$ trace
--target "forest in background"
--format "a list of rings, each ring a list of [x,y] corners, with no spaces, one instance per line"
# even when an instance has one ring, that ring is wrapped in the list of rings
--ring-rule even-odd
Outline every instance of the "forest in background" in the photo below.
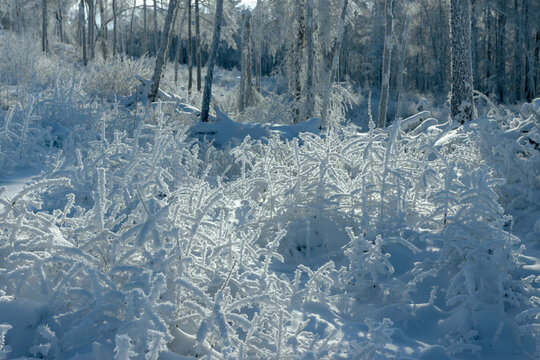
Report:
[[[315,96],[320,98],[332,60],[339,25],[342,2],[330,0],[258,1],[253,9],[243,7],[238,0],[224,2],[224,24],[217,60],[218,65],[229,69],[236,68],[246,73],[253,86],[260,90],[261,76],[279,76],[284,86],[280,91],[285,91],[297,102],[305,101],[307,68],[312,67]],[[115,56],[137,57],[154,57],[158,50],[168,3],[161,0],[84,0],[80,1],[58,0],[2,0],[0,4],[0,26],[4,29],[35,37],[39,42],[45,28],[48,40],[81,47],[84,33],[89,61]],[[495,1],[471,0],[472,61],[474,88],[499,103],[514,103],[535,98],[539,89],[540,65],[540,31],[537,20],[540,13],[540,3],[531,0]],[[393,98],[397,99],[400,86],[407,92],[439,96],[449,93],[450,87],[450,1],[392,1],[393,26],[390,30],[392,47],[390,86]],[[357,87],[379,89],[382,79],[382,62],[385,32],[385,1],[350,1],[346,15],[336,71],[332,75],[332,81]],[[212,37],[215,7],[213,2],[205,0],[181,0],[175,14],[169,50],[169,60],[183,64],[191,63],[194,68],[193,80],[199,91],[204,80],[200,68],[207,63]]]

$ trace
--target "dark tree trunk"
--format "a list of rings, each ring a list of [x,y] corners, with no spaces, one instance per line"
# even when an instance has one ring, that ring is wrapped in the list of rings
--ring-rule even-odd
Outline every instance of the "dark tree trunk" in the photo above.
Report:
[[[47,0],[42,0],[42,51],[44,52],[48,52],[48,46],[47,27],[48,23],[47,10]]]
[[[152,79],[152,84],[151,89],[149,95],[149,99],[152,103],[156,100],[160,82],[163,71],[165,67],[167,49],[170,42],[171,33],[171,26],[178,2],[178,0],[170,0],[166,17],[164,23],[161,39],[161,44],[160,44],[156,58],[155,70]]]
[[[205,86],[203,95],[203,99],[201,109],[201,121],[206,122],[208,121],[211,96],[211,91],[213,79],[213,72],[215,63],[217,56],[219,46],[222,20],[223,4],[223,0],[217,0],[214,27],[213,37],[211,46],[207,69],[207,74],[205,80]]]
[[[197,91],[200,92],[201,90],[201,70],[202,64],[201,53],[201,49],[200,26],[200,17],[199,0],[195,0],[195,21],[196,43],[196,51],[197,73]]]
[[[193,84],[193,48],[192,25],[192,15],[191,0],[187,0],[188,4],[188,64],[188,92],[190,95],[192,90]]]

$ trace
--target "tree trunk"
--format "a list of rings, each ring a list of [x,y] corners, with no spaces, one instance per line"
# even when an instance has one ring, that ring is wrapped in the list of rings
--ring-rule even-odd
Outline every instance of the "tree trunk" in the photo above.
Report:
[[[248,20],[247,11],[242,14],[242,26],[241,37],[242,41],[241,52],[241,72],[239,88],[238,107],[238,112],[243,112],[245,109],[245,107],[246,71],[247,64],[246,57],[246,40],[247,38],[246,33],[246,29]]]
[[[192,90],[193,84],[193,47],[192,24],[192,15],[191,0],[187,0],[188,4],[188,92],[190,95]]]
[[[472,120],[474,107],[473,100],[473,83],[472,70],[471,47],[471,29],[470,6],[469,0],[451,0],[451,76],[452,80],[450,98],[451,116],[454,120],[463,123]]]
[[[100,19],[101,27],[100,25],[101,39],[101,43],[102,55],[105,61],[107,58],[107,52],[106,37],[107,39],[106,33],[107,29],[106,27],[105,14],[105,10],[103,2],[103,0],[99,0],[100,15]]]
[[[87,57],[87,51],[86,30],[85,11],[84,0],[80,0],[79,7],[79,25],[81,37],[80,41],[81,41],[82,50],[83,58],[83,66],[87,66],[88,62]]]
[[[143,0],[143,54],[147,53],[148,51],[148,38],[147,19],[147,7],[146,0]]]
[[[514,9],[515,45],[514,50],[515,74],[514,82],[515,92],[515,99],[518,103],[522,97],[521,89],[522,69],[522,41],[520,18],[520,9],[518,0],[514,0]]]
[[[157,54],[159,46],[159,34],[157,16],[157,0],[154,0],[153,3],[153,45],[154,53],[157,57]]]
[[[305,8],[303,4],[305,0],[297,0],[297,11],[299,15],[297,36],[294,62],[294,67],[292,70],[292,76],[294,77],[293,86],[294,117],[293,121],[296,123],[302,120],[300,102],[302,94],[302,86],[300,77],[302,73],[302,66],[304,49],[305,31]]]
[[[534,52],[535,52],[536,63],[534,67],[536,70],[535,78],[533,84],[534,85],[533,90],[533,97],[536,97],[537,92],[536,87],[540,81],[540,30],[539,32],[537,28],[536,31],[536,44]]]
[[[113,57],[116,57],[117,51],[117,39],[118,35],[117,16],[117,0],[112,0],[113,20]],[[135,0],[130,25],[130,40],[133,40],[132,33],[133,22],[134,16],[134,11],[136,4],[136,0]],[[132,53],[133,52],[133,48],[131,48]],[[133,46],[133,43],[131,43],[131,46]]]
[[[178,2],[178,0],[170,0],[167,13],[164,24],[162,33],[161,42],[156,58],[155,68],[154,73],[152,79],[152,84],[151,89],[149,95],[149,99],[152,103],[156,100],[160,82],[165,63],[168,45],[170,41],[171,31],[171,25],[173,18]]]
[[[493,44],[492,37],[493,37],[492,30],[492,20],[490,4],[486,3],[485,6],[486,28],[487,28],[485,36],[486,38],[486,66],[485,89],[486,96],[490,93],[491,79],[493,71],[492,72],[493,62],[493,53],[492,42]]]
[[[396,109],[395,118],[400,118],[402,111],[401,107],[402,103],[403,87],[403,75],[405,67],[405,62],[407,54],[407,48],[408,32],[410,20],[410,16],[408,14],[407,17],[404,29],[402,36],[401,51],[399,68],[397,76],[398,76],[397,81],[397,102]]]
[[[133,29],[135,14],[136,4],[137,0],[132,0],[134,1],[132,10],[130,23],[129,28],[129,34],[130,32],[129,41],[129,52],[131,55],[132,60],[135,56],[134,43]],[[145,53],[143,52],[142,54],[139,52],[138,56],[140,56]],[[115,44],[116,46],[116,41]],[[122,50],[121,51],[123,54]],[[127,49],[126,52],[127,54]]]
[[[499,0],[498,5],[499,6],[498,13],[497,29],[496,60],[497,91],[497,95],[499,102],[504,103],[506,99],[505,95],[505,79],[506,73],[505,69],[506,65],[505,44],[506,30],[506,0]]]
[[[88,10],[89,13],[88,18],[88,37],[90,53],[90,59],[94,60],[95,54],[95,34],[94,30],[95,24],[95,17],[94,0],[87,0],[88,2],[89,9]]]
[[[477,33],[478,33],[476,17],[476,8],[475,4],[476,0],[471,0],[471,30],[472,48],[472,52],[471,56],[472,58],[472,62],[473,70],[472,68],[474,84],[477,88],[479,86],[478,75],[478,50]]]
[[[341,14],[338,26],[337,37],[335,40],[335,43],[332,50],[332,61],[330,69],[328,72],[327,77],[325,84],[325,89],[321,113],[321,122],[323,126],[327,124],[327,116],[329,99],[331,84],[333,78],[337,71],[339,55],[341,48],[342,43],[345,24],[345,20],[348,3],[348,0],[344,0]]]
[[[314,58],[313,24],[313,0],[307,0],[306,5],[306,46],[307,54],[306,77],[306,82],[305,89],[306,99],[305,116],[310,119],[313,115],[314,109],[313,76]]]
[[[217,0],[216,5],[214,28],[213,37],[209,57],[207,69],[207,74],[205,80],[205,85],[201,110],[201,122],[207,122],[208,120],[210,102],[211,98],[211,91],[213,79],[213,72],[219,46],[221,29],[222,18],[223,8],[223,0]]]
[[[257,0],[256,9],[256,19],[257,33],[255,41],[256,45],[255,67],[256,69],[256,89],[260,94],[261,88],[262,66],[261,67],[262,53],[262,11],[261,7],[262,5],[261,0]]]
[[[48,52],[48,46],[47,27],[48,23],[47,12],[47,0],[42,0],[42,51],[44,52]]]
[[[251,14],[249,13],[247,14],[246,31],[246,37],[245,35],[246,43],[246,91],[244,97],[244,107],[251,106],[252,88],[252,75],[251,71],[252,67],[251,39]]]
[[[534,75],[535,69],[534,65],[533,52],[531,46],[531,39],[529,17],[529,0],[524,0],[523,5],[523,22],[524,32],[526,65],[525,72],[526,81],[525,84],[525,94],[527,101],[532,101],[535,97],[535,86]]]
[[[195,21],[196,43],[196,51],[197,73],[197,91],[200,92],[202,84],[201,83],[201,66],[202,68],[201,59],[201,49],[200,26],[200,17],[199,4],[199,0],[195,0]]]
[[[58,34],[61,42],[64,43],[65,41],[63,27],[63,13],[62,2],[59,1],[57,13],[56,11],[56,17],[58,25]]]
[[[181,34],[184,24],[188,7],[189,3],[189,0],[186,0],[186,6],[183,13],[178,30],[177,43],[177,51],[175,55],[175,73],[174,78],[175,84],[177,84],[178,76],[178,70],[180,59],[180,54],[182,49],[181,45],[182,37],[181,39]]]
[[[393,14],[392,13],[392,0],[385,0],[385,35],[383,55],[383,62],[381,96],[379,106],[378,128],[383,128],[386,126],[387,108],[389,94],[390,76],[390,71],[392,51]]]
[[[167,46],[167,50],[168,50],[165,56],[165,63],[164,67],[165,69],[168,61],[168,60],[171,56],[171,47],[175,32],[175,27],[177,19],[178,13],[179,4],[181,0],[177,0],[177,5],[175,9],[171,26],[170,34],[168,38],[169,38],[169,42]]]

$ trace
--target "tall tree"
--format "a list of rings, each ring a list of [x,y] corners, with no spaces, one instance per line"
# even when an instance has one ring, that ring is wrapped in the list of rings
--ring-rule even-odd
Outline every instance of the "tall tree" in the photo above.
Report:
[[[496,36],[497,40],[496,45],[496,66],[497,88],[497,96],[500,103],[505,102],[506,70],[505,37],[506,39],[506,16],[507,0],[498,0],[497,7],[497,31]]]
[[[302,92],[302,88],[301,79],[303,58],[305,42],[305,34],[306,30],[305,17],[305,8],[304,4],[306,0],[297,0],[296,4],[297,8],[298,18],[296,44],[294,59],[294,67],[292,75],[294,79],[293,83],[294,119],[294,123],[301,121],[302,116],[300,103]]]
[[[473,78],[475,86],[479,87],[478,78],[478,41],[477,36],[478,32],[476,14],[476,0],[471,0],[471,26],[472,52],[471,56],[472,58],[473,74]]]
[[[100,20],[100,29],[101,43],[102,55],[105,60],[107,59],[107,46],[106,41],[107,23],[105,17],[105,9],[104,5],[103,0],[99,0]]]
[[[143,50],[143,54],[147,53],[148,51],[148,37],[147,18],[147,5],[146,0],[143,0]]]
[[[164,24],[161,38],[161,42],[157,53],[155,65],[154,73],[152,77],[152,82],[151,89],[149,93],[149,100],[153,102],[156,100],[160,82],[165,65],[167,50],[172,32],[171,31],[171,26],[176,8],[179,0],[170,0],[168,7],[167,13]]]
[[[95,55],[95,34],[94,30],[95,26],[95,9],[94,4],[95,6],[94,0],[87,0],[88,4],[88,42],[90,53],[90,59],[94,59]]]
[[[214,67],[217,56],[219,46],[223,14],[223,0],[216,0],[216,6],[214,26],[213,36],[208,62],[207,70],[207,74],[205,80],[205,84],[201,109],[201,122],[208,122],[211,93],[213,79],[213,75]]]
[[[338,69],[339,54],[340,54],[344,31],[345,25],[345,21],[347,10],[348,4],[348,0],[344,0],[340,18],[338,23],[337,36],[334,43],[332,50],[332,60],[330,68],[327,74],[327,77],[325,83],[325,89],[323,97],[323,102],[322,106],[321,115],[322,124],[326,126],[328,111],[328,107],[331,84],[332,80]]]
[[[192,24],[192,13],[191,0],[187,0],[188,4],[188,60],[188,93],[191,94],[193,83],[193,47]]]
[[[403,91],[403,74],[405,70],[405,62],[407,54],[407,47],[408,33],[410,21],[410,17],[411,16],[407,15],[406,22],[404,28],[403,34],[402,35],[401,50],[399,68],[397,75],[397,100],[395,118],[401,117],[402,109],[401,110]]]
[[[451,86],[450,101],[451,117],[456,121],[463,122],[472,120],[474,108],[473,99],[473,85],[472,68],[471,45],[471,29],[470,4],[469,0],[451,0]]]
[[[157,56],[158,49],[159,47],[159,34],[157,16],[158,11],[157,6],[157,0],[153,0],[153,46],[154,52]]]
[[[47,0],[42,0],[42,51],[44,52],[48,52],[48,46],[47,27],[48,22],[47,11]]]
[[[523,54],[522,45],[521,25],[520,22],[521,19],[520,12],[519,0],[514,0],[514,24],[515,42],[514,46],[515,76],[514,82],[515,92],[515,100],[520,101],[522,97],[521,93],[522,77],[522,52]]]
[[[313,9],[314,7],[313,0],[306,0],[306,49],[307,53],[306,76],[305,90],[306,98],[305,115],[308,119],[313,116],[315,102],[314,95],[313,83],[314,61],[314,49],[313,26]]]
[[[195,0],[195,21],[196,51],[197,73],[197,91],[200,92],[201,90],[201,69],[202,65],[201,52],[201,48],[200,25],[200,17],[199,0]]]
[[[133,6],[132,8],[130,21],[129,28],[129,51],[133,59],[134,55],[135,57],[134,44],[134,39],[133,28],[135,16],[135,12],[137,0],[133,0]],[[142,54],[139,50],[139,55],[144,54],[144,48]],[[115,44],[116,46],[116,41],[113,41]],[[120,43],[121,48],[122,50],[122,46]],[[122,51],[121,54],[123,54]]]
[[[249,41],[247,31],[247,24],[249,20],[248,16],[248,12],[246,9],[242,14],[242,28],[241,37],[242,41],[241,52],[241,74],[239,87],[238,110],[239,112],[243,112],[245,109],[246,78],[247,68],[247,58],[246,54],[247,42]]]
[[[83,63],[84,66],[87,66],[88,62],[87,57],[87,49],[86,34],[85,15],[85,11],[84,0],[80,0],[79,7],[79,21],[80,37],[81,35],[80,42],[82,47]]]
[[[261,64],[262,60],[262,8],[261,10],[262,4],[261,0],[257,0],[255,11],[256,25],[255,47],[255,51],[256,55],[255,56],[256,88],[257,92],[261,92],[261,86],[262,68]]]
[[[58,0],[58,5],[57,9],[55,13],[56,21],[58,28],[58,33],[61,43],[65,42],[64,33],[64,21],[63,23],[64,17],[63,18],[65,2],[60,0],[59,2]]]
[[[393,0],[385,0],[385,36],[384,41],[382,78],[381,93],[379,108],[378,127],[383,128],[386,126],[387,110],[390,82],[390,71],[392,51],[393,16],[392,5]]]
[[[118,28],[117,24],[118,24],[117,20],[118,14],[117,4],[117,0],[112,0],[113,20],[113,57],[116,57],[117,51],[117,46]],[[132,32],[133,16],[130,25],[130,33]],[[130,39],[133,39],[132,35]],[[134,7],[134,9],[136,4],[135,2]],[[134,11],[133,9],[132,14],[132,16]],[[133,49],[130,50],[133,51]]]
[[[186,0],[186,5],[184,9],[178,30],[177,39],[177,50],[175,56],[175,73],[174,78],[175,84],[177,84],[178,78],[178,70],[180,59],[180,54],[182,51],[181,42],[182,44],[182,39],[181,34],[184,24],[186,16],[188,10],[189,0]]]
[[[524,33],[524,42],[526,62],[525,75],[526,78],[525,83],[525,95],[528,101],[531,101],[535,96],[535,80],[534,75],[535,71],[534,62],[534,55],[531,44],[530,23],[530,18],[529,14],[530,8],[530,4],[529,0],[523,0],[523,6],[522,13]]]

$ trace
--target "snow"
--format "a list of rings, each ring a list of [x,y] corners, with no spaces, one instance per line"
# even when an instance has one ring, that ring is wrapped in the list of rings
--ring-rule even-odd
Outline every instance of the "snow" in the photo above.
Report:
[[[200,357],[226,359],[254,358],[467,359],[533,359],[539,357],[540,239],[540,151],[533,145],[540,126],[535,115],[540,99],[522,106],[519,114],[503,111],[461,126],[443,121],[426,109],[386,129],[361,132],[352,124],[323,129],[318,117],[294,125],[238,121],[218,107],[208,123],[198,122],[200,111],[185,97],[164,91],[140,114],[149,82],[140,75],[138,91],[113,102],[93,100],[73,82],[58,84],[57,95],[35,91],[34,105],[13,108],[8,129],[14,134],[2,153],[0,189],[0,333],[6,336],[0,347],[0,357],[68,359],[117,358],[191,359]],[[14,140],[30,128],[33,134],[22,148]],[[73,97],[63,96],[62,86],[73,87]],[[7,124],[7,113],[1,112],[0,124]]]
[[[4,201],[0,201],[0,213],[5,211],[6,202],[10,204],[15,197],[22,191],[24,187],[31,184],[34,178],[38,176],[40,172],[40,168],[28,168],[24,169],[19,169],[14,172],[4,172],[0,177],[0,199]]]

